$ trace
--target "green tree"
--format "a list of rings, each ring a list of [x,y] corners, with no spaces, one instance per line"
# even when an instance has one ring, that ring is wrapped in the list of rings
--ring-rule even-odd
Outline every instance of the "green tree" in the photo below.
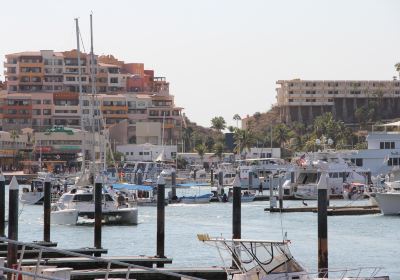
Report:
[[[223,143],[219,142],[218,142],[214,144],[213,148],[214,156],[217,156],[220,162],[222,159],[224,151],[224,147]]]
[[[399,77],[400,80],[400,62],[399,62],[395,64],[395,68],[398,73]]]
[[[204,156],[207,150],[207,148],[204,144],[200,144],[196,146],[195,149],[198,154],[200,157],[202,163],[203,165],[203,162]]]
[[[235,130],[236,129],[232,126],[228,126],[227,128],[229,132],[233,133]]]
[[[212,126],[210,127],[220,132],[226,128],[226,123],[223,117],[221,116],[217,117],[215,117],[211,120]]]
[[[238,129],[238,123],[241,119],[240,115],[239,114],[236,114],[232,117],[234,118],[232,119],[236,121],[236,126]]]
[[[290,130],[288,126],[284,124],[279,124],[275,126],[273,130],[273,135],[277,143],[279,143],[280,147],[283,148],[284,148],[285,143],[291,138],[291,135],[293,135]]]
[[[245,151],[246,156],[248,154],[247,153],[255,142],[255,136],[254,132],[248,129],[242,130],[244,129],[237,129],[235,132],[234,137],[235,143],[235,147],[234,151],[238,154],[241,154],[242,151]]]

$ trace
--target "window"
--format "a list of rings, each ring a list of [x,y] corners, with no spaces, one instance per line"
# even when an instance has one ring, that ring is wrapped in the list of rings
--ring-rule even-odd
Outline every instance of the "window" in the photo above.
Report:
[[[351,162],[357,166],[361,166],[359,167],[363,166],[363,159],[361,158],[353,158],[352,157]]]
[[[43,109],[43,115],[51,115],[51,109]]]
[[[118,78],[114,77],[112,78],[110,78],[110,83],[118,83]]]
[[[380,142],[380,149],[395,149],[395,142]]]
[[[47,105],[51,105],[52,103],[52,101],[50,100],[43,100],[43,104]]]

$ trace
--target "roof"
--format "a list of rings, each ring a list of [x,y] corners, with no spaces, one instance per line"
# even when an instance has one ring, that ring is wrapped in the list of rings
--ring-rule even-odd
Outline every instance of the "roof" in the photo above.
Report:
[[[148,191],[152,191],[153,189],[153,187],[152,186],[144,185],[128,184],[126,183],[114,183],[116,184],[112,184],[112,186],[113,188],[118,190],[119,189],[136,190]]]

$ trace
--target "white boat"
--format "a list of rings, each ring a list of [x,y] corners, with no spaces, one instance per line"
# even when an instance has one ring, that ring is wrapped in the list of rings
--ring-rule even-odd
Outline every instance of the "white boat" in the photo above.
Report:
[[[185,204],[201,204],[210,203],[210,198],[211,198],[213,194],[211,193],[209,194],[189,196],[185,196],[178,198],[179,202]]]
[[[157,206],[157,199],[155,195],[155,188],[150,185],[140,185],[125,183],[116,183],[111,185],[108,191],[109,194],[116,198],[118,197],[119,193],[125,197],[125,201],[131,206]],[[166,199],[165,203],[167,206],[168,202]]]
[[[347,200],[356,200],[363,199],[365,194],[366,189],[366,185],[361,183],[349,183],[351,184],[346,183],[343,187],[343,198]]]
[[[253,202],[255,200],[256,194],[251,192],[247,190],[242,190],[241,193],[241,202]],[[231,188],[228,193],[228,200],[229,202],[233,202],[233,192]]]
[[[329,277],[318,278],[318,273],[310,273],[297,261],[291,253],[289,248],[290,240],[278,241],[239,239],[226,239],[222,237],[213,238],[206,234],[198,234],[198,239],[205,244],[216,248],[223,264],[223,268],[228,276],[228,279],[235,280],[281,280],[285,279],[290,280],[315,280],[319,279],[332,280],[348,280],[352,279],[363,280],[389,280],[388,276],[376,276],[380,269],[375,267],[347,269],[341,270],[328,271]]]
[[[32,181],[30,187],[25,186],[22,188],[22,192],[20,195],[19,199],[22,204],[34,205],[37,204],[42,204],[44,199],[44,184],[45,178],[48,174],[40,172],[37,178],[33,180]],[[52,195],[57,194],[59,190],[60,192],[61,187],[59,182],[49,174],[49,178],[51,181],[51,191]]]
[[[375,193],[375,198],[382,213],[382,214],[387,215],[399,215],[400,213],[400,192],[396,191],[391,191],[393,192],[386,192],[378,193],[380,192]]]
[[[344,182],[349,184],[356,183],[365,184],[369,181],[367,175],[368,171],[361,168],[352,166],[334,153],[332,154],[328,152],[321,152],[318,154],[314,154],[312,158],[305,158],[292,172],[295,178],[294,183],[291,184],[292,192],[295,198],[305,200],[313,200],[317,199],[317,186],[320,170],[323,169],[329,174],[328,182],[328,195],[342,195]]]
[[[95,211],[94,197],[92,188],[87,188],[85,189],[74,189],[62,195],[58,201],[52,205],[51,220],[57,221],[61,224],[70,224],[75,225],[78,221],[78,217],[82,217],[93,220]],[[102,206],[102,214],[104,222],[108,224],[138,224],[138,211],[137,207],[131,207],[127,204],[120,201],[116,201],[110,194],[106,193],[102,195],[103,199]]]

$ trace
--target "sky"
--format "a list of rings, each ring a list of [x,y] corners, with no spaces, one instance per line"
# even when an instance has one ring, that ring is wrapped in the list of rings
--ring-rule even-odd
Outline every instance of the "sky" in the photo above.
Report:
[[[93,11],[94,27],[94,48],[96,54],[111,54],[126,62],[143,62],[146,69],[155,69],[155,76],[165,76],[170,83],[170,93],[174,95],[176,105],[185,108],[184,113],[194,122],[209,127],[214,116],[223,116],[229,125],[236,125],[232,115],[238,114],[242,117],[268,111],[276,101],[276,81],[294,78],[328,80],[332,79],[351,80],[391,79],[396,73],[393,65],[400,60],[400,0],[281,0],[277,1],[259,0],[240,1],[232,0],[117,0],[113,1],[99,0],[57,0],[14,0],[1,2],[1,17],[2,27],[0,43],[0,57],[4,58],[7,53],[48,49],[59,51],[74,49],[76,45],[74,18],[79,18],[85,49],[90,51],[89,14]],[[2,62],[0,68],[0,80],[4,80]]]

